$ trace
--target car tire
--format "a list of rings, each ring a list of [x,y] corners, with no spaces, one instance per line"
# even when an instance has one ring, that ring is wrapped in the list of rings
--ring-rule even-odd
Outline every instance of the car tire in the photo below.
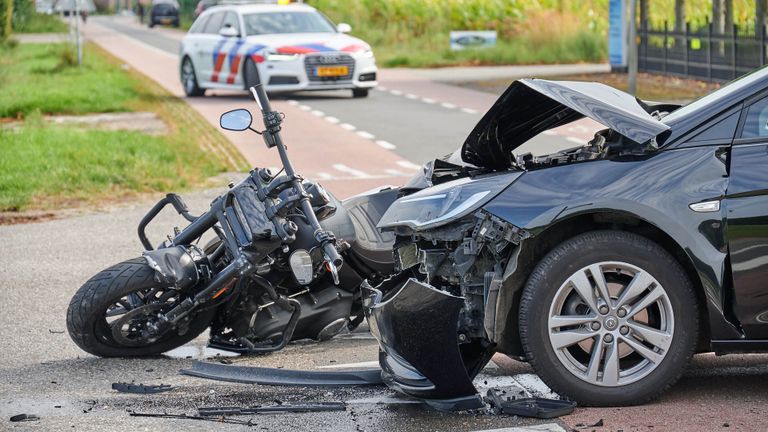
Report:
[[[367,88],[356,88],[351,90],[354,98],[363,98],[368,97],[369,93],[369,89]]]
[[[206,90],[199,86],[194,67],[194,65],[189,57],[185,56],[182,62],[180,73],[181,83],[187,97],[199,97],[204,96]]]
[[[243,80],[245,89],[247,90],[256,85],[261,83],[259,72],[255,62],[251,58],[247,58],[244,64],[243,71]]]
[[[173,27],[178,28],[180,27],[180,21],[181,20],[177,19],[173,22]]]
[[[659,245],[642,236],[622,231],[596,231],[579,235],[560,244],[538,263],[529,278],[522,294],[519,313],[520,334],[526,357],[538,375],[553,391],[586,406],[621,406],[645,403],[671,387],[679,378],[694,352],[698,334],[698,307],[692,284],[674,257]],[[609,306],[603,299],[610,297]]]

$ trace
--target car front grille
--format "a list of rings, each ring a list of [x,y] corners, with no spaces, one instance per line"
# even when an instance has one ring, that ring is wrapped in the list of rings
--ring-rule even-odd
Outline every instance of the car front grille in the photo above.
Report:
[[[355,61],[350,55],[342,53],[323,53],[319,54],[311,54],[306,56],[304,60],[305,69],[310,82],[325,82],[334,83],[340,81],[350,81],[354,74]],[[335,66],[348,66],[348,73],[343,76],[322,77],[316,75],[316,67],[333,67]]]

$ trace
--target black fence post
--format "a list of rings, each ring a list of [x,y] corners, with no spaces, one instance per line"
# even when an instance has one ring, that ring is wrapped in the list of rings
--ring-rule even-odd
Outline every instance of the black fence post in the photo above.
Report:
[[[689,48],[690,26],[690,22],[686,22],[685,26],[684,43],[684,75],[687,76],[689,75]]]
[[[732,47],[731,52],[732,74],[731,79],[735,79],[737,76],[737,39],[738,25],[734,24],[733,26],[733,30],[731,34],[731,43]]]
[[[766,27],[763,23],[760,27],[759,44],[760,42],[760,66],[765,65],[766,63]]]
[[[712,54],[713,40],[712,36],[713,32],[713,23],[709,22],[708,26],[707,53],[706,59],[707,63],[707,77],[711,82],[712,76]]]
[[[669,53],[666,51],[669,51],[669,39],[668,41],[669,35],[669,30],[667,26],[668,25],[666,19],[664,22],[664,61],[663,65],[664,65],[663,69],[665,74],[667,73],[667,58],[669,57]]]

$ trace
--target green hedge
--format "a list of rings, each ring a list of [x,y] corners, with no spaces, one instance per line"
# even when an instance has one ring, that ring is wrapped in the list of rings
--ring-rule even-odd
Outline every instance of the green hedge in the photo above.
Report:
[[[13,0],[0,0],[0,41],[4,41],[10,36],[12,28],[13,4]]]

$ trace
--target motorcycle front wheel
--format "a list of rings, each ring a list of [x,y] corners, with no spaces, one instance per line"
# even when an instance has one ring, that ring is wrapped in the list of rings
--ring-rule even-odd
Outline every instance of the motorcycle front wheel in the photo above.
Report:
[[[157,318],[158,313],[165,313],[181,300],[178,291],[158,285],[154,278],[154,272],[141,257],[111,266],[89,279],[77,292],[70,302],[67,314],[67,328],[72,339],[84,351],[100,357],[132,357],[157,355],[183,345],[198,336],[208,327],[216,312],[216,308],[205,309],[192,313],[186,320],[175,327],[167,328]]]

